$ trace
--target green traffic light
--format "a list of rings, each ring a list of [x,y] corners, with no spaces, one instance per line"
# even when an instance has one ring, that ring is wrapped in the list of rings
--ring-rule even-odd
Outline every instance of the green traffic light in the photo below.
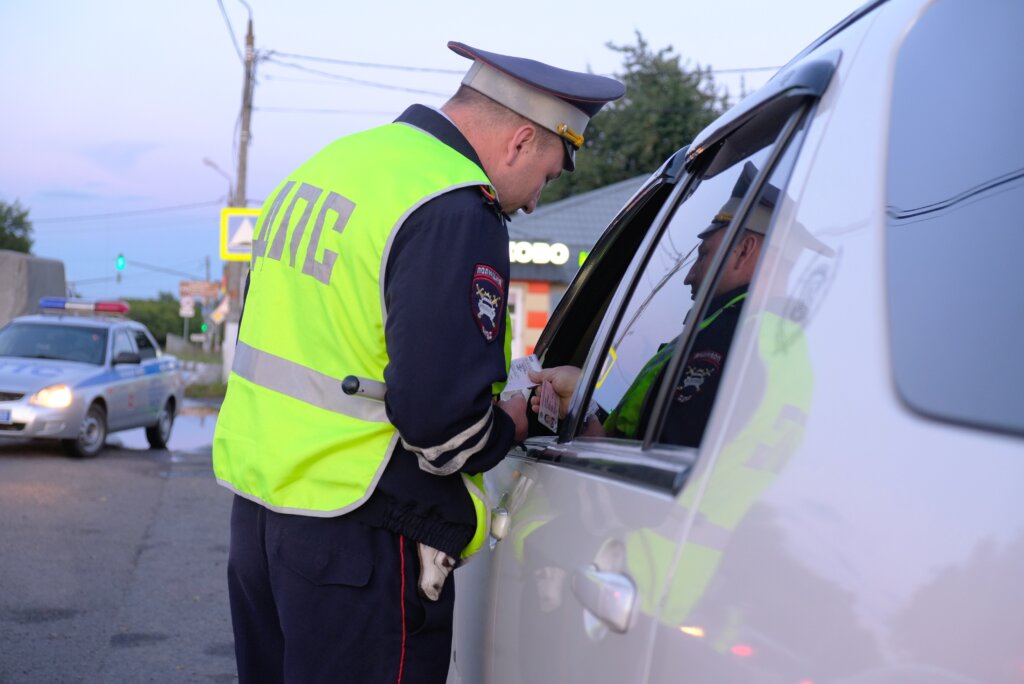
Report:
[[[203,323],[201,326],[201,332],[205,332],[204,333],[207,331],[208,327],[206,323]]]
[[[124,270],[126,265],[126,261],[125,257],[121,254],[119,254],[116,259],[116,269],[120,271],[120,270]]]

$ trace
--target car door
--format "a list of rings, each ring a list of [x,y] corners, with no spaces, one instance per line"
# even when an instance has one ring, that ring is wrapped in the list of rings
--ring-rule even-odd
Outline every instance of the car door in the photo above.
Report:
[[[546,682],[645,681],[654,637],[662,629],[687,630],[686,615],[714,570],[718,546],[729,533],[728,514],[718,521],[694,520],[694,501],[700,493],[686,484],[700,452],[670,431],[675,399],[700,330],[716,312],[709,309],[729,255],[770,190],[782,190],[797,153],[808,111],[826,88],[838,55],[797,67],[761,95],[732,112],[685,157],[686,172],[673,185],[647,231],[641,221],[635,231],[643,235],[635,251],[617,254],[615,241],[602,240],[595,249],[596,263],[578,275],[537,346],[544,366],[581,365],[580,383],[556,436],[533,426],[528,443],[488,474],[488,489],[497,501],[496,519],[507,518],[484,564],[489,585],[481,682]],[[592,436],[584,419],[592,403],[614,415],[632,402],[637,418],[629,428]],[[721,249],[706,255],[705,276],[693,288],[687,277],[697,256],[698,234],[721,221]],[[680,545],[690,535],[689,567],[675,572]],[[624,272],[615,268],[631,256]],[[630,225],[611,228],[629,234]]]
[[[151,425],[156,421],[160,410],[166,400],[172,393],[170,374],[164,370],[163,365],[159,358],[157,345],[145,329],[133,327],[130,332],[141,359],[140,366],[143,376],[140,396],[138,398],[139,411],[135,418],[136,423],[143,425]]]
[[[109,409],[107,419],[110,431],[123,429],[137,425],[144,410],[143,385],[144,381],[143,371],[139,363],[113,363],[121,353],[138,354],[138,350],[128,328],[120,326],[112,330],[110,361],[111,365],[110,382],[107,389],[108,405]]]

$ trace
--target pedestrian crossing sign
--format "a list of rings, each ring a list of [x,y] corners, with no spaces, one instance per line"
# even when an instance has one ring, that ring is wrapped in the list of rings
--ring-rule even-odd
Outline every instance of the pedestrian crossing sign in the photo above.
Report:
[[[220,254],[223,261],[250,261],[251,257],[252,242],[256,221],[260,210],[253,208],[227,207],[221,209],[220,234]]]

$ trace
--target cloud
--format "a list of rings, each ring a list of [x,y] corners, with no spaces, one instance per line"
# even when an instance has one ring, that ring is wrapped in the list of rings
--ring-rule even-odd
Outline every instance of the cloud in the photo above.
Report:
[[[135,167],[139,160],[147,154],[158,148],[160,144],[153,142],[139,142],[117,141],[89,147],[84,150],[85,156],[104,169],[116,173],[122,173]]]

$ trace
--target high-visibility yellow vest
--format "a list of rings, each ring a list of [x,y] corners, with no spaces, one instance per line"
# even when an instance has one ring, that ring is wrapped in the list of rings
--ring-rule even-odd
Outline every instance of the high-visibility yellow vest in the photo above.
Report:
[[[218,416],[213,448],[214,473],[220,484],[277,512],[326,517],[341,515],[360,506],[371,494],[398,442],[398,433],[387,417],[384,402],[344,394],[340,383],[349,374],[382,382],[388,359],[385,342],[383,286],[390,245],[406,217],[429,200],[458,188],[491,183],[478,165],[439,140],[415,128],[397,122],[346,137],[331,144],[292,173],[263,205],[255,227],[249,293],[225,400]],[[464,477],[477,513],[477,531],[464,556],[480,548],[486,535],[487,508],[483,501],[482,477]],[[510,327],[506,311],[506,368],[509,360]]]
[[[640,589],[642,611],[675,628],[683,626],[716,574],[723,553],[735,530],[764,491],[770,486],[803,439],[804,421],[811,402],[814,379],[802,326],[767,310],[759,316],[758,354],[765,373],[764,393],[756,411],[741,432],[723,446],[704,486],[687,485],[677,500],[678,505],[688,510],[696,508],[701,518],[680,549],[675,540],[664,537],[655,529],[645,528],[629,533],[626,542],[629,573]],[[654,589],[666,587],[662,596]]]

